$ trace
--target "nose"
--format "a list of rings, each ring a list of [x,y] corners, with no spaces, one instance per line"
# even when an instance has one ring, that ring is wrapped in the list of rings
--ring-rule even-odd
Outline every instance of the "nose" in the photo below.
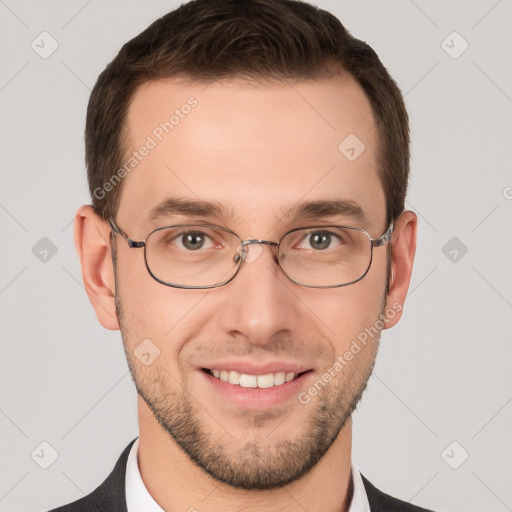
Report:
[[[271,343],[275,336],[289,334],[295,329],[299,315],[299,302],[290,287],[298,286],[288,280],[278,265],[276,258],[277,251],[271,246],[276,244],[260,244],[252,242],[245,246],[247,251],[240,269],[234,280],[223,287],[224,299],[222,303],[222,322],[224,331],[236,335],[241,335],[250,340],[252,344],[263,345]]]

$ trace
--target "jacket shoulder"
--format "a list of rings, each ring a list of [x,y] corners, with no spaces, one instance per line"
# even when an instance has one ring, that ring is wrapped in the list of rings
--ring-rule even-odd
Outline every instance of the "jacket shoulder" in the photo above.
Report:
[[[91,493],[73,502],[49,511],[51,512],[127,512],[125,492],[125,478],[127,461],[130,450],[135,440],[135,438],[125,449],[119,458],[113,470],[103,483]]]
[[[405,502],[384,493],[378,489],[363,476],[362,477],[363,482],[367,494],[371,512],[433,512],[433,511]]]

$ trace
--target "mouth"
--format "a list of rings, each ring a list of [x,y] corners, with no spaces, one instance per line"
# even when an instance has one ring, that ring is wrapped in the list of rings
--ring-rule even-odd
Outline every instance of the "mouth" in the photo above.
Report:
[[[303,375],[313,370],[308,370],[298,373],[281,371],[257,375],[241,373],[235,370],[225,370],[202,368],[202,371],[223,382],[228,383],[243,388],[254,388],[265,389],[282,386],[299,378]]]

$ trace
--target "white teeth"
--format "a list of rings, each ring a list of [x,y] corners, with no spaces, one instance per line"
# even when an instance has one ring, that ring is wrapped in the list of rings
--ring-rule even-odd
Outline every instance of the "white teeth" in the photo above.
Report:
[[[241,374],[239,372],[235,371],[230,371],[229,373],[228,382],[232,384],[239,385],[240,383],[241,378]]]
[[[213,376],[225,382],[247,388],[255,388],[257,387],[263,389],[281,385],[294,379],[297,375],[295,372],[278,372],[261,375],[255,376],[257,375],[242,374],[237,371],[230,371],[213,369],[211,372]]]
[[[251,388],[256,388],[257,386],[257,377],[253,375],[241,374],[240,377],[239,385],[242,387]]]
[[[285,383],[285,379],[286,373],[284,372],[279,372],[274,375],[274,385],[280,385]]]
[[[267,374],[258,376],[257,379],[258,387],[261,388],[269,388],[274,386],[274,374],[270,373],[272,374]]]

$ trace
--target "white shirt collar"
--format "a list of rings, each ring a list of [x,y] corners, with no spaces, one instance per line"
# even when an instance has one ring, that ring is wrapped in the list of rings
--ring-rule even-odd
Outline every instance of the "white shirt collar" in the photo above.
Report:
[[[128,512],[166,512],[156,502],[149,493],[141,477],[138,465],[137,458],[139,439],[137,439],[130,450],[126,468],[125,491]],[[370,507],[360,472],[354,463],[352,463],[353,497],[348,512],[370,512]]]
[[[368,499],[362,478],[359,470],[355,463],[352,461],[351,469],[351,473],[353,486],[353,494],[351,503],[348,512],[370,512],[370,507]]]
[[[145,486],[140,473],[137,460],[137,456],[139,443],[138,437],[130,451],[127,462],[125,484],[125,491],[127,507],[127,512],[165,512],[154,500]]]

